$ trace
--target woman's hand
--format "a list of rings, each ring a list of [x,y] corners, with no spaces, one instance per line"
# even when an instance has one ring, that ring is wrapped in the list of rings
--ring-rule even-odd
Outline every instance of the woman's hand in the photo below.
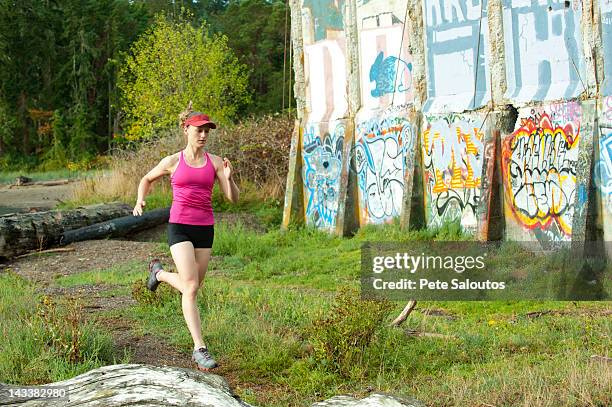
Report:
[[[133,215],[136,216],[141,216],[143,212],[143,208],[145,207],[146,203],[145,201],[138,201],[135,206],[133,210]]]
[[[223,172],[227,179],[229,180],[231,179],[232,171],[232,166],[230,161],[226,158],[224,158],[223,161]]]

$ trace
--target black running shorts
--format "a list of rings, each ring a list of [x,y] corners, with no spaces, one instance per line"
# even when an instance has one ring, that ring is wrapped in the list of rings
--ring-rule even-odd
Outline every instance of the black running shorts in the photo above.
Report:
[[[212,248],[214,237],[214,225],[194,225],[174,223],[169,223],[167,231],[168,233],[168,244],[171,246],[177,243],[188,241],[192,242],[194,248]]]

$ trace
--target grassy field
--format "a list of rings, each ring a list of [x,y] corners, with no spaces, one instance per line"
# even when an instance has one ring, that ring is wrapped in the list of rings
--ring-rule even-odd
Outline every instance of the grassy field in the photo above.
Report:
[[[113,346],[110,336],[91,324],[85,322],[80,305],[74,302],[57,302],[51,298],[37,293],[34,287],[19,276],[9,272],[0,274],[0,332],[3,338],[0,344],[0,382],[15,384],[42,384],[67,379],[100,366],[121,362],[113,353]]]
[[[426,231],[402,233],[396,225],[364,229],[351,239],[333,237],[309,229],[297,229],[282,233],[275,228],[264,234],[256,234],[241,226],[224,227],[220,225],[215,232],[214,259],[199,298],[206,341],[223,366],[219,373],[230,379],[241,397],[253,404],[271,406],[302,406],[341,393],[352,393],[362,397],[372,390],[412,396],[434,406],[560,406],[610,406],[610,365],[594,360],[591,355],[608,355],[612,330],[609,302],[421,302],[401,328],[389,328],[389,322],[403,309],[404,303],[362,301],[358,296],[359,280],[360,246],[363,241],[459,240],[464,238],[452,227],[436,232]],[[180,312],[180,298],[170,290],[161,288],[154,297],[143,293],[143,276],[127,263],[120,267],[68,276],[57,280],[57,284],[65,286],[99,283],[120,284],[112,293],[133,293],[140,304],[117,312],[133,321],[138,332],[163,338],[187,354],[192,345]],[[508,253],[515,267],[530,270],[532,259],[519,252]],[[415,331],[428,336],[415,336]]]

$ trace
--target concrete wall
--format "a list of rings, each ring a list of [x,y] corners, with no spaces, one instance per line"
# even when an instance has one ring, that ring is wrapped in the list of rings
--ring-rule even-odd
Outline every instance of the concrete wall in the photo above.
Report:
[[[302,183],[304,212],[285,210],[284,226],[300,215],[307,224],[339,233],[350,231],[349,225],[379,224],[413,217],[417,196],[427,227],[436,227],[448,222],[459,222],[464,230],[483,240],[495,235],[515,240],[541,242],[586,240],[588,209],[597,207],[602,233],[612,238],[612,0],[335,0],[292,0],[292,28],[299,118],[292,157],[301,155],[290,170],[286,208],[296,201],[294,185]],[[598,194],[590,194],[593,174]]]

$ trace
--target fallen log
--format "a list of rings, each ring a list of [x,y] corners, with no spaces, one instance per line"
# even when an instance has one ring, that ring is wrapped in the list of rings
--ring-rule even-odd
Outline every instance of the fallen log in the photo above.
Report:
[[[61,236],[59,244],[64,245],[79,241],[87,240],[100,239],[108,237],[115,237],[128,235],[140,231],[148,229],[167,222],[169,218],[170,208],[163,208],[145,212],[141,216],[136,216],[130,215],[114,219],[93,225],[84,227],[78,229],[67,231]]]
[[[130,214],[132,210],[131,206],[121,203],[110,203],[90,206],[68,210],[57,210],[29,213],[8,214],[0,217],[0,258],[10,258],[34,250],[42,250],[58,243],[60,238],[65,231],[76,229]]]

